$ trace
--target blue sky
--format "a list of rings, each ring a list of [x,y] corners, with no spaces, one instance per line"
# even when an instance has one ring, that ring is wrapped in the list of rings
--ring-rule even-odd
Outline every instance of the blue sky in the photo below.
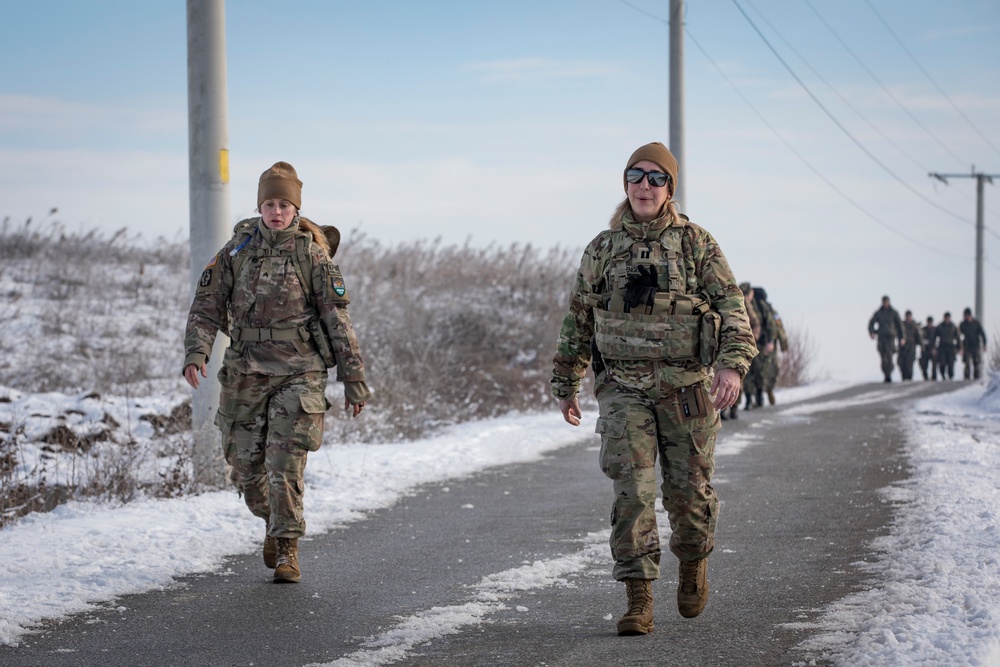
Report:
[[[226,16],[232,214],[234,220],[252,213],[258,174],[277,159],[294,163],[304,183],[303,214],[348,231],[355,228],[386,242],[440,237],[447,242],[557,244],[579,249],[602,228],[622,195],[620,171],[633,148],[650,140],[668,140],[668,0],[449,2],[229,1]],[[947,187],[927,177],[927,171],[1000,173],[1000,2],[993,0],[924,1],[698,0],[687,3],[685,212],[717,236],[738,277],[765,286],[787,323],[807,333],[821,349],[823,369],[835,377],[878,379],[878,360],[864,327],[884,292],[920,319],[973,304],[974,180],[953,180]],[[0,213],[16,223],[59,207],[55,218],[70,228],[128,229],[145,237],[186,237],[188,228],[186,2],[34,0],[5,9],[5,38],[0,45]],[[986,185],[986,324],[988,335],[1000,332],[1000,247],[1000,187]],[[835,120],[797,83],[740,12],[741,7]]]

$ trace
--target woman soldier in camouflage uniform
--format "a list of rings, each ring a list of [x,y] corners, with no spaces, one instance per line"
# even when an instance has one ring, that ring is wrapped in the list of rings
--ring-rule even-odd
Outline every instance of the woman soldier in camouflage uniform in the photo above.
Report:
[[[302,184],[291,165],[279,161],[260,176],[257,201],[261,216],[238,223],[234,236],[205,268],[188,316],[183,374],[190,385],[197,389],[218,331],[231,337],[219,375],[222,390],[216,422],[222,432],[224,455],[231,468],[230,477],[252,513],[267,522],[263,551],[264,563],[274,570],[274,582],[298,582],[301,577],[297,557],[297,540],[306,532],[303,514],[304,470],[308,452],[318,450],[322,441],[324,415],[329,406],[325,394],[328,378],[327,367],[337,366],[337,380],[345,384],[345,408],[356,418],[370,396],[359,347],[347,309],[349,300],[340,270],[332,261],[331,248],[322,230],[299,214]]]
[[[611,540],[615,579],[625,582],[629,608],[616,626],[620,635],[646,634],[654,629],[651,582],[659,577],[661,552],[655,513],[657,456],[661,464],[663,502],[671,524],[670,550],[680,559],[677,604],[683,617],[696,617],[707,603],[707,557],[712,550],[720,503],[710,482],[714,467],[714,444],[719,425],[718,413],[739,401],[740,383],[757,351],[741,292],[722,252],[712,235],[679,214],[671,198],[677,181],[677,162],[665,146],[657,142],[640,147],[628,160],[624,174],[626,197],[613,214],[610,229],[599,234],[586,248],[560,333],[551,386],[566,421],[577,426],[582,418],[577,396],[588,363],[595,362],[595,392],[600,408],[597,430],[603,436],[599,463],[614,485]]]

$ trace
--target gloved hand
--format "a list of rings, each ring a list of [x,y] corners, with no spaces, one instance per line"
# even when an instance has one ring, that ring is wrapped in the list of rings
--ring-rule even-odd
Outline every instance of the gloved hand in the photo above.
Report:
[[[657,270],[654,265],[638,265],[636,273],[630,276],[627,283],[624,299],[627,307],[626,312],[641,305],[652,307],[658,290],[658,279]]]
[[[364,381],[343,381],[346,401],[351,405],[356,405],[364,403],[371,397],[372,393]]]

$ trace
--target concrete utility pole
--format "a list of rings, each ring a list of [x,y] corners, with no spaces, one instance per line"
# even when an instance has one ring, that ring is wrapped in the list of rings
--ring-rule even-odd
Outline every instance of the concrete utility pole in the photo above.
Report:
[[[188,68],[191,292],[192,296],[207,263],[230,237],[229,173],[225,41],[225,0],[187,0]],[[193,465],[196,484],[219,488],[224,482],[224,468],[218,431],[214,426],[214,414],[218,407],[220,386],[217,377],[227,339],[221,335],[217,338],[208,366],[208,378],[202,378],[199,388],[192,393]]]
[[[669,149],[679,163],[678,180],[674,197],[679,201],[681,209],[688,209],[685,196],[686,178],[686,168],[684,134],[685,130],[684,117],[684,91],[683,24],[684,4],[683,0],[670,0],[670,20],[669,24],[670,48],[669,71],[670,75],[669,128]]]
[[[984,181],[988,181],[992,184],[992,178],[1000,178],[999,174],[992,174],[976,173],[974,165],[969,174],[944,174],[932,172],[928,175],[947,184],[947,178],[975,178],[977,182],[977,203],[975,259],[976,263],[975,274],[975,300],[974,317],[982,323],[984,320],[983,273],[984,253],[983,249],[984,219],[983,211],[984,207],[984,200],[983,189]]]

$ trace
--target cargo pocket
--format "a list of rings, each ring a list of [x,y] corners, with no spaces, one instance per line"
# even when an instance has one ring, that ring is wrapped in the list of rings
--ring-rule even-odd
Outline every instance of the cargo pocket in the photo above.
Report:
[[[229,465],[234,465],[235,457],[235,439],[233,433],[235,419],[229,415],[218,409],[213,423],[220,429],[224,458]]]
[[[299,399],[302,412],[296,419],[295,428],[295,438],[298,444],[308,451],[317,451],[322,443],[323,426],[324,414],[330,405],[324,393],[304,393],[299,395]]]
[[[613,480],[623,480],[631,477],[633,467],[631,453],[626,432],[626,421],[622,418],[606,418],[602,417],[597,420],[596,432],[601,435],[600,466],[605,475]]]
[[[309,414],[321,414],[326,412],[330,405],[326,398],[325,394],[321,393],[300,394],[300,403],[303,411]]]

